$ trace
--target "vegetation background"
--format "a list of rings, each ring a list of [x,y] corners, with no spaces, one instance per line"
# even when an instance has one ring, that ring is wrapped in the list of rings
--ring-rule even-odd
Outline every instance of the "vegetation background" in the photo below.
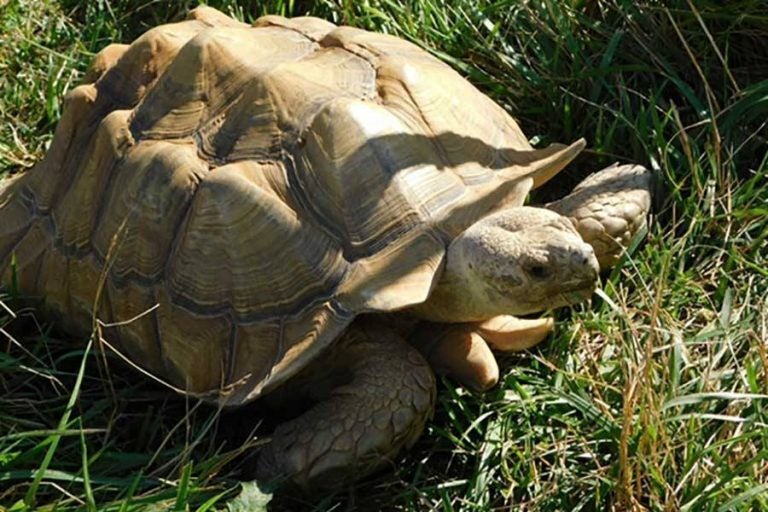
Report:
[[[642,510],[687,511],[768,510],[768,104],[768,6],[764,0],[535,0],[361,0],[357,1],[217,0],[209,3],[247,22],[265,13],[292,15],[313,14],[337,22],[394,34],[416,42],[450,64],[507,109],[537,144],[586,137],[592,147],[544,197],[566,190],[587,173],[614,161],[640,162],[657,172],[656,209],[645,242],[632,248],[590,304],[561,312],[557,334],[539,349],[503,360],[502,384],[487,394],[471,394],[444,380],[435,417],[421,441],[392,469],[331,497],[275,494],[271,510]],[[143,380],[112,357],[85,349],[87,340],[72,340],[9,296],[1,297],[0,311],[0,510],[250,510],[271,497],[248,485],[239,499],[237,447],[223,445],[223,432],[244,417],[217,412]],[[197,2],[178,0],[0,0],[0,174],[23,171],[39,159],[50,141],[65,93],[77,84],[94,53],[111,41],[128,42],[153,25],[178,19]]]

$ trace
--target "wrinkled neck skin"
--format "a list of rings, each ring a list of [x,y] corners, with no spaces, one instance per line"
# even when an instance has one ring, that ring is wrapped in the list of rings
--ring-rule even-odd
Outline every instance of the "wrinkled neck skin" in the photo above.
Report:
[[[415,316],[421,319],[436,322],[454,323],[463,322],[482,322],[496,315],[512,313],[499,309],[489,309],[487,302],[476,299],[466,291],[472,288],[472,283],[468,282],[463,274],[450,268],[450,257],[444,272],[427,301],[413,307],[409,311]]]
[[[444,272],[426,302],[413,307],[410,312],[422,319],[438,322],[480,322],[499,315],[524,315],[582,301],[589,297],[594,289],[599,269],[592,247],[584,241],[567,219],[549,210],[529,207],[515,207],[491,214],[476,222],[452,241],[448,248]]]

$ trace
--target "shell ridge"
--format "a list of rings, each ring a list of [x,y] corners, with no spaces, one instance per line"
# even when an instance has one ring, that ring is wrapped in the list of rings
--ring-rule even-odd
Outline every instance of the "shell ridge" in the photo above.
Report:
[[[254,28],[270,27],[288,31],[294,32],[304,37],[308,40],[314,43],[318,43],[320,39],[311,36],[305,32],[296,27],[280,24],[275,23],[271,21],[268,21],[264,24],[258,26],[254,25]]]
[[[260,312],[244,313],[239,313],[230,302],[224,302],[217,306],[201,305],[175,291],[167,281],[163,281],[162,284],[165,286],[172,303],[176,306],[183,308],[186,312],[200,316],[224,316],[229,315],[238,323],[248,324],[278,320],[286,316],[285,310],[264,313]],[[335,297],[340,285],[344,280],[340,279],[338,284],[336,284],[332,292],[324,296],[291,304],[285,309],[299,313],[303,313],[320,305],[327,302]],[[349,271],[345,271],[345,277]],[[154,286],[161,283],[153,283]]]
[[[324,219],[322,213],[317,208],[311,198],[311,194],[307,193],[306,188],[303,186],[302,181],[299,177],[295,158],[293,154],[286,154],[286,158],[283,162],[290,162],[290,165],[285,166],[286,177],[293,197],[303,213],[307,214],[310,220],[302,218],[302,222],[310,222],[314,228],[320,230],[340,246],[343,246],[343,241],[347,236],[346,232],[342,232],[343,226],[336,226],[332,223],[322,222]],[[342,255],[348,263],[349,260],[342,249]]]

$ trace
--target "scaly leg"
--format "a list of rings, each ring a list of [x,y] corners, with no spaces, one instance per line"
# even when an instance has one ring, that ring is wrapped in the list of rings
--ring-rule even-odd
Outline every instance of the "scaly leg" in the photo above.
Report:
[[[571,194],[557,201],[545,205],[545,207],[570,218],[582,238],[593,247],[601,269],[605,270],[616,264],[634,236],[646,225],[646,220],[651,204],[652,172],[639,165],[613,165],[590,175],[578,185]]]
[[[299,416],[278,426],[273,433],[271,442],[262,449],[258,457],[256,473],[260,480],[287,480],[303,488],[331,488],[340,487],[393,462],[399,451],[412,445],[422,432],[426,421],[432,415],[435,399],[435,383],[433,373],[421,355],[403,339],[385,328],[360,323],[353,326],[339,341],[339,346],[320,362],[319,381],[315,389],[322,395],[315,405]],[[310,372],[303,387],[310,389],[314,373]],[[339,385],[328,386],[330,380]]]

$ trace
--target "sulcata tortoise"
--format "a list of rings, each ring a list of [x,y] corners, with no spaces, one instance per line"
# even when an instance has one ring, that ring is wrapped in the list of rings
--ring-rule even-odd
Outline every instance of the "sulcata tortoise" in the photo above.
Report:
[[[450,374],[470,388],[485,389],[498,380],[498,368],[489,346],[501,351],[524,349],[546,337],[553,320],[514,318],[587,299],[597,283],[598,261],[609,267],[644,221],[649,208],[649,172],[637,165],[615,165],[588,178],[571,195],[544,208],[522,206],[529,191],[553,177],[581,151],[585,142],[534,149],[510,115],[443,63],[409,42],[308,17],[289,19],[268,15],[247,26],[209,7],[199,7],[184,21],[154,28],[129,45],[110,45],[96,56],[84,82],[67,95],[64,112],[45,158],[29,171],[0,183],[0,271],[4,287],[17,287],[24,296],[41,298],[45,309],[73,334],[98,330],[106,343],[137,365],[180,390],[224,406],[238,406],[268,394],[279,408],[297,397],[312,402],[299,415],[280,424],[257,455],[255,472],[260,478],[288,480],[302,487],[338,486],[383,467],[420,435],[435,399],[434,370]]]

